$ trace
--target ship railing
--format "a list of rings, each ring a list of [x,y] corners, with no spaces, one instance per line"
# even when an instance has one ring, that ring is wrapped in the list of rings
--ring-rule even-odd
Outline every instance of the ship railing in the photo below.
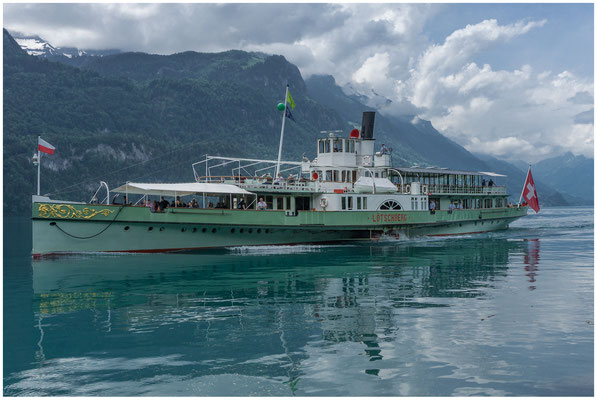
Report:
[[[439,185],[433,184],[429,185],[423,184],[422,186],[428,188],[427,193],[438,194],[467,194],[490,195],[506,195],[506,186],[468,186],[446,185]]]
[[[197,178],[197,182],[212,183],[222,183],[233,184],[243,188],[251,189],[255,188],[268,189],[287,189],[311,191],[315,189],[309,184],[316,181],[300,178],[293,180],[284,179],[279,181],[274,180],[272,177],[256,176],[211,176],[201,176]]]

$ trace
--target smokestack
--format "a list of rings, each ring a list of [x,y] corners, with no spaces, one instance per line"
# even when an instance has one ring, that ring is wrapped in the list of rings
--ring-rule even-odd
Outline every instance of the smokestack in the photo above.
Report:
[[[361,139],[373,139],[373,135],[375,115],[375,111],[365,111],[362,118]]]

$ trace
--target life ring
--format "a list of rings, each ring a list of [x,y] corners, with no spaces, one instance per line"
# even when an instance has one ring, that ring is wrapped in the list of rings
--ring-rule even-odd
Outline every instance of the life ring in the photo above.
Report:
[[[318,174],[315,172],[313,172],[312,177],[313,180],[317,180],[318,178]]]
[[[324,197],[320,199],[320,205],[323,209],[327,208],[328,204],[328,202],[327,198]]]
[[[411,189],[411,188],[410,184],[407,184],[405,188],[406,193],[410,193]]]

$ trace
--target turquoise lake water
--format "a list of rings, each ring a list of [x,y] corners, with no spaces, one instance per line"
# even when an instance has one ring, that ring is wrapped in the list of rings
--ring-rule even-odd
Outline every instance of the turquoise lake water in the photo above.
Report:
[[[465,237],[327,246],[297,246],[238,248],[188,254],[128,255],[82,255],[35,261],[30,258],[31,231],[29,218],[4,219],[4,394],[12,396],[246,396],[486,396],[592,396],[594,392],[594,241],[593,208],[547,208],[514,223],[509,230]]]

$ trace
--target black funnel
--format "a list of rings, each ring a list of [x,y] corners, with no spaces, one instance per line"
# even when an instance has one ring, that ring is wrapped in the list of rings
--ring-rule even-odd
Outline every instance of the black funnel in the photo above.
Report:
[[[375,111],[365,111],[362,118],[361,139],[373,139],[373,135],[375,115]]]

